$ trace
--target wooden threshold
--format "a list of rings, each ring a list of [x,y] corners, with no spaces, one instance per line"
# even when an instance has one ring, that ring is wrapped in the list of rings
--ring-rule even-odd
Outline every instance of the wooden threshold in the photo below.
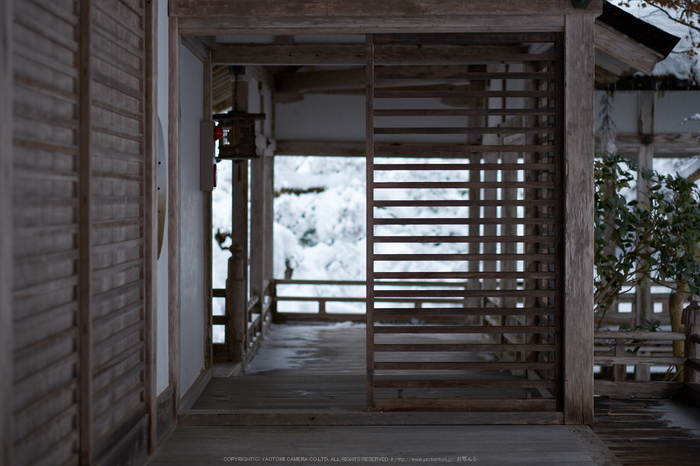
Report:
[[[178,426],[358,426],[455,425],[550,425],[563,424],[563,414],[559,412],[389,412],[375,412],[328,410],[191,410],[182,411],[178,418]]]

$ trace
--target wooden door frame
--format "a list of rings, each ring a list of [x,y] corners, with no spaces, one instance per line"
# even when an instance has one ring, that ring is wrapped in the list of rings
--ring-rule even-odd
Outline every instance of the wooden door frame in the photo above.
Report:
[[[423,14],[377,15],[369,11],[355,17],[314,13],[304,16],[292,16],[285,8],[299,7],[296,3],[271,9],[270,0],[243,5],[234,2],[222,8],[212,0],[206,0],[195,3],[183,0],[170,0],[171,42],[180,35],[264,34],[268,35],[321,34],[366,34],[376,32],[468,32],[565,32],[565,77],[564,142],[565,152],[564,263],[563,362],[564,418],[566,424],[592,424],[593,418],[593,315],[592,274],[593,254],[592,232],[593,218],[594,70],[594,19],[602,13],[603,0],[594,0],[586,10],[575,10],[568,0],[538,0],[517,6],[512,2],[501,1],[472,3],[472,14],[461,16]],[[170,113],[171,128],[178,109],[177,103],[171,102]],[[177,90],[177,77],[171,74],[171,97]],[[171,299],[171,313],[179,311],[179,298]],[[177,252],[178,240],[173,239],[169,253]],[[171,270],[171,284],[180,283]],[[178,226],[179,219],[171,219],[170,227]],[[171,347],[177,345],[179,355],[179,342],[171,342]],[[170,134],[171,147],[176,139]],[[179,269],[179,262],[172,267]],[[323,0],[321,6],[331,0]],[[175,154],[171,151],[171,162]]]

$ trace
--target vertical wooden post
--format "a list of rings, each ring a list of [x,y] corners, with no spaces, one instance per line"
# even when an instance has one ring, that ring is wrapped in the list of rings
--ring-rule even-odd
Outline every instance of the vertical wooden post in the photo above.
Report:
[[[700,334],[700,304],[696,301],[692,301],[683,311],[682,318],[682,322],[685,327],[685,332],[686,336],[685,343],[684,356],[687,358],[684,369],[684,381],[687,385],[689,383],[696,384],[700,383],[700,367],[698,367],[698,354],[697,347],[699,343],[695,335]]]
[[[91,87],[92,76],[91,69],[91,6],[89,1],[81,0],[80,7],[78,31],[79,37],[79,106],[78,157],[79,185],[78,232],[79,256],[78,266],[79,284],[79,336],[78,340],[79,362],[78,378],[79,382],[79,460],[82,465],[92,464],[92,360],[91,355],[92,337],[91,301],[92,297],[91,280],[91,257],[92,253],[91,236],[91,130],[92,126],[91,119],[92,96]]]
[[[229,261],[229,279],[235,282],[230,290],[227,279],[226,307],[229,326],[226,330],[226,340],[229,345],[229,360],[236,361],[245,359],[247,328],[248,317],[247,312],[247,270],[248,254],[247,250],[248,236],[248,160],[247,161],[233,162],[232,179],[232,257]],[[232,269],[232,261],[239,261]]]
[[[566,15],[565,26],[565,165],[564,188],[565,192],[564,223],[564,320],[563,337],[564,365],[563,370],[564,418],[565,424],[593,424],[593,271],[594,115],[594,15],[580,13]]]
[[[273,260],[274,250],[274,180],[274,155],[271,153],[264,156],[264,238],[264,255],[262,259],[264,264],[263,271],[264,287],[270,286],[274,276],[274,264]]]
[[[211,191],[203,191],[203,246],[204,264],[203,289],[204,301],[203,305],[204,319],[204,354],[205,370],[212,366],[213,360],[213,316],[212,267],[213,241],[212,236],[213,214],[212,198],[213,194]],[[203,85],[203,113],[205,121],[212,121],[212,73],[211,52],[208,52],[208,56],[203,65],[204,70]],[[212,177],[213,173],[209,170],[208,176]],[[205,134],[204,137],[214,137]]]
[[[656,93],[653,91],[639,91],[638,96],[638,131],[640,139],[638,158],[638,170],[637,199],[641,202],[647,202],[648,185],[643,181],[641,176],[642,170],[649,169],[653,169],[653,164],[654,148],[652,144],[653,140],[654,126],[654,112],[656,100]],[[649,319],[653,311],[653,305],[651,299],[650,282],[646,279],[644,288],[637,286],[635,292],[636,301],[635,311],[636,325],[642,324],[643,319]]]
[[[226,294],[225,311],[226,315],[225,340],[229,360],[236,362],[240,361],[244,363],[247,347],[246,341],[247,329],[247,304],[245,299],[246,291],[246,271],[245,256],[241,247],[237,242],[231,245],[232,254],[228,261],[228,274],[226,282]]]
[[[642,181],[641,170],[653,169],[654,148],[652,144],[654,129],[654,113],[656,101],[656,91],[639,91],[638,96],[638,130],[640,141],[638,156],[637,199],[641,202],[647,202],[648,184]],[[635,324],[640,325],[644,319],[651,319],[653,312],[653,304],[651,296],[651,281],[645,278],[643,286],[636,286],[635,293]],[[650,365],[636,365],[635,370],[635,381],[650,381]]]
[[[12,252],[13,230],[12,145],[12,86],[11,33],[12,17],[11,0],[0,0],[0,88],[4,91],[0,92],[0,212],[4,213],[0,228],[0,375],[0,424],[0,464],[11,464],[13,437],[12,433],[13,367],[13,256]]]
[[[374,48],[373,35],[369,34],[366,37],[366,248],[366,361],[367,365],[366,392],[367,411],[374,411],[374,239],[374,213],[373,209],[374,195],[373,187],[374,159]]]
[[[145,277],[145,343],[146,347],[145,368],[145,390],[147,411],[149,415],[148,442],[148,454],[152,455],[155,451],[156,442],[157,410],[156,366],[157,290],[157,206],[156,191],[157,155],[156,141],[157,107],[156,103],[157,87],[157,59],[156,48],[157,26],[157,1],[147,0],[145,7],[145,71],[144,145],[145,153],[144,183],[145,191]]]
[[[266,252],[265,247],[265,211],[266,197],[267,193],[265,183],[265,158],[263,154],[259,157],[251,161],[251,199],[250,232],[251,236],[250,240],[251,244],[250,253],[250,285],[251,295],[255,295],[259,297],[262,303],[264,297],[265,285],[265,272],[264,268]]]
[[[613,364],[613,380],[616,382],[622,381],[623,383],[626,379],[626,364]],[[624,343],[625,339],[615,339],[615,357],[624,357],[625,355]]]
[[[180,391],[180,309],[181,305],[180,268],[180,117],[180,42],[177,18],[170,17],[169,21],[168,68],[169,75],[168,96],[168,206],[168,259],[169,263],[168,276],[169,323],[168,328],[169,362],[169,378],[174,390],[174,408],[176,413],[179,409]]]

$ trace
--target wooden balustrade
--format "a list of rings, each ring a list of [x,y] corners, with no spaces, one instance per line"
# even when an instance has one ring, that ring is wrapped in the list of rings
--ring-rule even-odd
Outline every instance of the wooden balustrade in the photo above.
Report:
[[[696,358],[696,346],[700,340],[700,336],[696,333],[697,327],[686,325],[686,332],[614,331],[600,331],[594,333],[595,347],[594,363],[602,368],[612,366],[612,380],[595,379],[595,394],[617,397],[638,397],[661,398],[676,396],[687,383],[697,383],[700,367]],[[627,381],[627,366],[654,366],[683,368],[683,375],[674,381]],[[685,357],[668,356],[672,341],[685,341]],[[666,350],[652,353],[661,343]],[[645,354],[637,354],[643,350]]]
[[[594,332],[595,348],[594,363],[603,369],[601,373],[610,372],[609,379],[597,378],[595,382],[595,394],[616,397],[640,397],[663,398],[677,396],[684,386],[695,387],[691,395],[700,399],[700,359],[697,352],[700,341],[700,311],[697,303],[692,303],[684,312],[685,332],[653,331],[598,331]],[[240,348],[239,361],[246,365],[261,343],[263,334],[274,318],[278,321],[346,321],[365,322],[365,313],[336,313],[327,311],[327,304],[334,302],[365,303],[364,296],[351,297],[345,296],[312,295],[293,296],[280,293],[279,285],[365,287],[366,281],[306,280],[272,280],[267,285],[264,298],[253,296],[247,301],[242,319],[245,323],[242,331],[233,332],[234,339],[239,338],[236,348]],[[683,367],[684,382],[676,381],[628,381],[627,366],[669,366]],[[389,298],[375,298],[376,302],[399,303],[410,303],[415,308],[420,308],[427,303],[464,303],[464,299],[435,297]],[[317,303],[318,312],[290,312],[278,309],[279,302],[296,302]],[[416,286],[428,286],[450,290],[465,290],[464,283],[454,282],[424,282],[411,283]],[[236,311],[231,315],[227,304],[227,316],[213,316],[213,325],[227,325],[227,334]],[[685,341],[685,357],[672,357],[672,341]],[[226,298],[230,292],[236,292],[231,282],[226,289],[213,289],[213,298]],[[401,316],[395,312],[386,312],[388,320],[400,320]],[[227,344],[219,346],[218,356],[221,360],[221,347],[230,348],[231,335],[227,335]],[[405,282],[386,282],[381,285],[405,285]],[[488,317],[489,308],[484,308],[482,317]],[[453,318],[456,313],[446,313],[444,318]],[[444,294],[455,296],[453,291]],[[605,371],[610,366],[613,371]]]

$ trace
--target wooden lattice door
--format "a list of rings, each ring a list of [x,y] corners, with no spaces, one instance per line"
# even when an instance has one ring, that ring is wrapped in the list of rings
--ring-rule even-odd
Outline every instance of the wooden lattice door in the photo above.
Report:
[[[367,401],[369,410],[470,411],[561,411],[562,221],[562,41],[559,33],[482,35],[458,34],[375,35],[367,37],[367,288]]]

